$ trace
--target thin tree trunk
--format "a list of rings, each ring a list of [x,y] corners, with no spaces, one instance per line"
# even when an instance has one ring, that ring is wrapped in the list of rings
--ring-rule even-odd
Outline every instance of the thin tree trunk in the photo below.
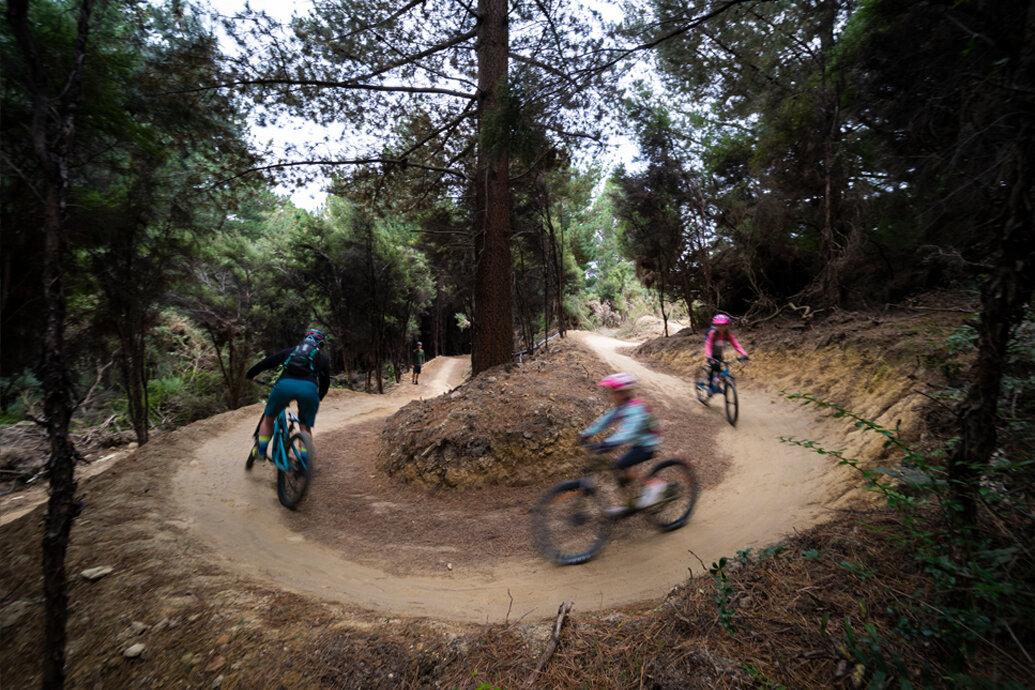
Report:
[[[33,115],[30,132],[35,155],[43,171],[42,190],[45,234],[43,272],[44,307],[46,311],[40,379],[44,389],[44,414],[50,446],[49,462],[50,490],[42,547],[42,563],[45,606],[45,633],[42,666],[42,688],[63,688],[66,675],[66,657],[68,597],[65,561],[72,523],[81,509],[75,495],[74,469],[77,453],[69,437],[69,426],[75,407],[75,399],[71,377],[64,360],[64,336],[65,302],[62,289],[65,221],[69,182],[68,165],[76,115],[81,99],[82,72],[85,59],[92,0],[83,0],[79,11],[73,68],[65,83],[63,103],[51,102],[47,76],[28,23],[28,0],[8,0],[7,17],[18,45],[30,69],[30,91],[33,101]],[[51,141],[51,117],[59,116],[57,136]]]
[[[563,229],[559,234],[552,221],[552,216],[550,212],[549,197],[546,201],[546,223],[549,234],[550,253],[549,257],[554,275],[555,289],[555,304],[558,334],[564,335],[563,290],[563,268],[562,264],[563,244],[559,247],[558,234],[563,239]],[[548,339],[550,335],[548,327],[545,334]]]
[[[498,121],[502,106],[500,91],[506,87],[509,42],[507,0],[479,0],[478,73],[480,141],[476,181],[476,237],[475,310],[473,324],[472,373],[477,374],[491,367],[510,361],[513,355],[513,319],[511,285],[510,216],[509,147]],[[490,123],[495,141],[487,141],[487,127]]]

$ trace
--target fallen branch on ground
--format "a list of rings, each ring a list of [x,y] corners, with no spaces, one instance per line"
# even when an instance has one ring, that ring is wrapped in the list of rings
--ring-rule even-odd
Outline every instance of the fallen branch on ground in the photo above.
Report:
[[[526,682],[526,686],[531,687],[535,682],[537,678],[552,656],[558,645],[561,629],[567,613],[571,610],[573,603],[569,601],[565,601],[560,606],[551,637],[537,666]]]

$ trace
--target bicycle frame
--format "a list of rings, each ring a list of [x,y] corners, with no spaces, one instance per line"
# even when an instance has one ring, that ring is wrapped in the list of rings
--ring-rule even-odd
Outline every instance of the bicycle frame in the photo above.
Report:
[[[724,381],[728,380],[731,381],[735,381],[735,376],[731,369],[731,360],[719,360],[720,366],[718,375],[719,379],[719,386]],[[708,392],[709,398],[716,392],[709,388]],[[713,382],[709,381],[709,385]],[[709,368],[710,371],[710,366],[706,364]]]
[[[578,480],[582,486],[596,490],[609,499],[611,504],[624,506],[629,510],[611,515],[612,519],[619,520],[644,510],[635,506],[635,501],[641,495],[636,481],[625,477],[625,470],[615,465],[612,459],[607,453],[601,454],[591,454]],[[635,465],[645,471],[657,464],[657,459],[651,459]]]
[[[286,472],[290,470],[290,466],[287,456],[286,443],[291,437],[295,424],[300,422],[294,412],[285,409],[275,418],[273,434],[271,441],[272,449],[271,458],[278,469]],[[305,466],[305,461],[300,458],[299,459]]]
[[[293,433],[296,424],[301,424],[295,412],[286,407],[278,415],[275,419],[270,442],[269,452],[271,460],[279,470],[286,472],[290,471],[290,465],[287,455],[287,444]],[[276,381],[275,380],[256,379],[256,382],[272,388]],[[307,463],[303,459],[299,458],[305,468],[308,469]],[[256,444],[258,441],[258,427],[257,425],[255,435]],[[260,417],[260,426],[262,421]]]

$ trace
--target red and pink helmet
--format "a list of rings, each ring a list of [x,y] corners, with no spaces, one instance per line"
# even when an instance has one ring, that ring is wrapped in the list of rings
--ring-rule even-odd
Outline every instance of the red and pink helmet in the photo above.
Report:
[[[598,382],[598,385],[617,391],[626,390],[630,389],[636,385],[637,381],[635,377],[629,374],[621,373],[617,373],[606,377]]]
[[[725,314],[718,314],[713,317],[712,322],[713,325],[722,325],[729,324],[730,320],[729,316]]]

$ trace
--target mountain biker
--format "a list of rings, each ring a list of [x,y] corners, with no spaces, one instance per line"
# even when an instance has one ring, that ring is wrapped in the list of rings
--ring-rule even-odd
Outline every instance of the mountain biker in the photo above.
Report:
[[[596,420],[578,435],[580,443],[586,444],[589,438],[609,427],[616,427],[615,431],[601,443],[589,445],[595,452],[603,452],[617,446],[627,444],[631,447],[615,462],[615,466],[623,471],[621,476],[623,482],[639,482],[638,478],[631,468],[655,456],[660,443],[660,429],[655,417],[644,400],[635,396],[636,380],[631,374],[617,373],[604,378],[597,384],[609,390],[614,407]],[[648,479],[634,505],[638,509],[649,507],[661,500],[666,484],[659,479]],[[608,512],[624,512],[628,508],[620,507]]]
[[[422,344],[419,340],[416,344],[416,348],[412,354],[412,362],[413,366],[412,381],[413,384],[419,384],[419,377],[422,371],[422,368],[425,362],[425,353],[422,348]]]
[[[723,358],[723,343],[728,343],[740,355],[738,361],[747,361],[749,357],[744,349],[729,330],[730,316],[721,313],[715,315],[712,320],[712,325],[707,334],[704,349],[705,355],[710,366],[709,375],[709,381],[714,393],[718,391],[714,383],[721,370]]]
[[[259,457],[265,457],[272,434],[275,419],[292,400],[298,401],[300,427],[311,436],[320,402],[326,395],[330,382],[328,358],[319,351],[326,340],[325,333],[315,329],[308,329],[304,341],[315,343],[317,350],[313,357],[312,371],[304,373],[294,373],[285,368],[270,392],[259,429],[257,453]],[[267,357],[248,370],[246,377],[249,381],[262,372],[285,364],[296,348],[290,347]]]

